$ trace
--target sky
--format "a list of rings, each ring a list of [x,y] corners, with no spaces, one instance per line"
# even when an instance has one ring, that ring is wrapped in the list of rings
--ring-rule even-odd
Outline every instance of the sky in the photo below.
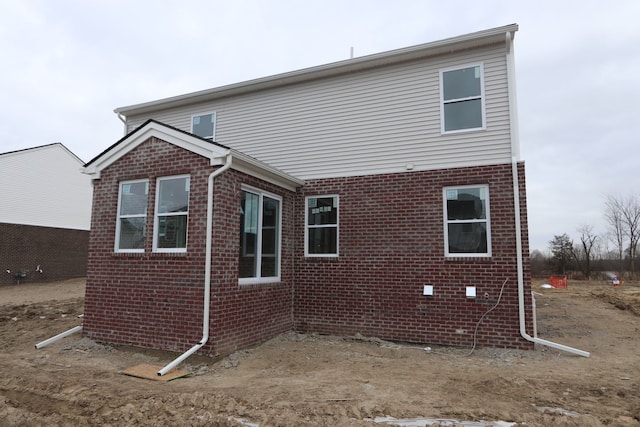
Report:
[[[86,163],[125,135],[123,125],[112,110],[116,108],[348,59],[352,48],[356,57],[402,48],[514,23],[520,25],[515,37],[515,51],[521,158],[526,163],[529,245],[547,254],[552,237],[566,233],[577,242],[580,227],[589,226],[600,236],[606,235],[605,200],[608,195],[623,196],[640,193],[640,140],[640,0],[525,1],[341,0],[304,1],[282,0],[184,0],[180,1],[152,0],[0,0],[0,113],[0,153],[60,142]]]

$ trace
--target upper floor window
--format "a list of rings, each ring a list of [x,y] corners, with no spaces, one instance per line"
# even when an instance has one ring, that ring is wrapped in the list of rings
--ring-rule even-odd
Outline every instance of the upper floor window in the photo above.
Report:
[[[239,261],[239,283],[255,283],[279,280],[280,274],[281,228],[281,197],[258,190],[243,187],[241,195],[240,248]]]
[[[315,196],[306,198],[305,225],[306,223],[305,233],[306,237],[305,256],[338,256],[338,196]]]
[[[153,250],[157,252],[186,252],[187,238],[187,228],[189,203],[190,179],[188,175],[163,177],[157,179],[156,194],[156,202],[153,245]]]
[[[445,256],[466,257],[491,256],[489,209],[489,190],[487,185],[451,187],[444,188],[445,238]]]
[[[206,113],[207,114],[196,115],[192,116],[192,121],[191,126],[192,128],[191,133],[204,138],[212,140],[216,140],[215,139],[216,112]]]
[[[440,70],[441,102],[441,129],[443,133],[450,132],[480,129],[485,128],[483,69],[483,64],[477,64],[460,68]]]
[[[116,227],[115,252],[143,252],[145,243],[146,218],[147,212],[148,180],[138,180],[134,181],[122,181],[119,186],[118,211],[118,217]]]

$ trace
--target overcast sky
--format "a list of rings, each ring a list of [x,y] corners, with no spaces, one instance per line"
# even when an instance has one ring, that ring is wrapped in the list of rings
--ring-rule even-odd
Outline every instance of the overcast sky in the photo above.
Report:
[[[552,236],[566,233],[577,240],[577,227],[591,225],[597,234],[605,234],[604,203],[606,195],[640,194],[640,72],[640,1],[435,1],[369,0],[276,1],[256,0],[210,1],[119,0],[97,1],[79,0],[0,0],[0,153],[59,142],[87,162],[123,136],[123,125],[113,112],[115,108],[347,59],[352,46],[357,57],[515,23],[521,26],[515,38],[519,117],[522,159],[526,162],[530,247],[546,252]]]

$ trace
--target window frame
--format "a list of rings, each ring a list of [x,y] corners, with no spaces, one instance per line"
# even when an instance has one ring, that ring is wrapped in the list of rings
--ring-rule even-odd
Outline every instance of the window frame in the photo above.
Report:
[[[174,175],[158,177],[156,179],[154,214],[153,239],[153,252],[158,253],[186,253],[188,246],[188,237],[189,209],[191,193],[190,189],[191,180],[189,174],[182,174],[178,175]],[[187,179],[189,191],[188,190],[187,208],[186,212],[172,213],[159,213],[159,206],[161,194],[160,187],[162,181],[173,179],[180,179],[185,178]],[[161,217],[182,216],[186,216],[185,242],[184,247],[176,248],[158,248],[159,218]]]
[[[339,225],[340,221],[340,202],[338,194],[332,194],[326,195],[321,195],[305,196],[305,206],[304,225],[305,223],[304,253],[305,257],[339,257],[339,240],[340,242],[339,233],[340,229]],[[308,221],[309,219],[309,206],[308,204],[310,199],[322,199],[325,198],[334,198],[336,205],[336,224],[331,224],[309,225]],[[311,228],[336,228],[336,248],[335,253],[309,253],[309,240],[310,234],[309,232]]]
[[[145,253],[145,243],[141,249],[123,249],[119,247],[120,245],[121,220],[124,218],[143,218],[144,220],[143,237],[146,242],[147,215],[148,213],[149,180],[150,179],[144,179],[126,180],[118,182],[118,196],[116,220],[116,229],[114,245],[114,252],[119,253]],[[121,214],[122,202],[122,192],[124,185],[136,184],[138,183],[145,183],[145,193],[146,197],[144,213],[139,214],[123,215]]]
[[[485,83],[484,62],[479,62],[477,63],[464,64],[445,68],[439,70],[440,110],[441,134],[451,134],[476,131],[482,130],[486,130],[486,104]],[[446,100],[444,98],[444,77],[445,73],[474,67],[479,67],[480,79],[480,94],[462,98],[457,98]],[[455,103],[475,100],[480,99],[481,111],[481,118],[482,124],[478,127],[449,130],[446,130],[446,124],[445,105]]]
[[[444,247],[445,257],[450,258],[486,258],[492,256],[491,233],[490,198],[490,189],[488,184],[473,184],[471,185],[465,185],[449,186],[443,187],[443,209],[444,231]],[[447,199],[447,191],[452,190],[468,189],[471,188],[483,188],[486,194],[485,205],[485,219],[448,220]],[[464,224],[466,223],[484,223],[486,226],[486,252],[482,253],[468,252],[450,252],[449,243],[449,224]]]
[[[247,285],[269,283],[277,283],[281,281],[282,259],[282,227],[283,205],[283,198],[276,194],[254,187],[243,184],[241,186],[241,192],[247,192],[258,196],[258,220],[256,238],[255,243],[255,252],[254,257],[261,260],[262,254],[262,223],[264,200],[265,196],[271,199],[276,200],[279,204],[276,235],[277,247],[274,255],[276,256],[276,265],[277,275],[262,277],[261,263],[256,261],[256,276],[252,277],[240,277],[240,261],[238,258],[238,285]],[[240,257],[240,251],[238,251],[238,257]],[[241,223],[241,228],[245,225]],[[242,238],[241,234],[237,237]],[[240,229],[239,233],[243,233]]]
[[[191,127],[191,133],[202,138],[210,140],[215,141],[216,130],[217,124],[217,116],[215,111],[207,111],[209,112],[204,112],[196,114],[191,115],[190,125]],[[213,123],[212,136],[207,136],[197,135],[194,131],[194,118],[200,118],[204,116],[209,116],[210,114],[212,117]]]

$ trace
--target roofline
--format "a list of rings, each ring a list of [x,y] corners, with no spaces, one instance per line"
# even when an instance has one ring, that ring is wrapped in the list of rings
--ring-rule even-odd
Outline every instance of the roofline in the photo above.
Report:
[[[7,152],[0,153],[0,157],[7,155],[11,155],[25,152],[30,151],[53,147],[54,146],[61,146],[62,148],[76,159],[77,159],[80,164],[84,165],[84,161],[81,159],[61,142],[52,143],[39,146],[26,148]]]
[[[198,102],[205,102],[225,97],[329,77],[412,60],[499,43],[505,43],[505,34],[509,34],[512,39],[518,28],[518,24],[511,24],[506,26],[498,27],[432,42],[341,61],[279,74],[247,81],[138,104],[116,108],[114,112],[124,116],[147,113],[163,109],[177,107]]]

